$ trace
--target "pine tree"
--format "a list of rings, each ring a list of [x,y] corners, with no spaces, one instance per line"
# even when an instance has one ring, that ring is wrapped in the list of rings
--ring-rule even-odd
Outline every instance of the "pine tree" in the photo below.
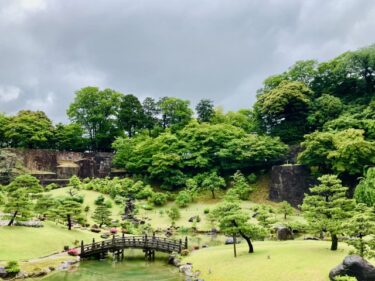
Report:
[[[321,183],[318,185],[311,188],[310,189],[311,194],[306,194],[303,202],[302,209],[306,218],[310,225],[311,229],[321,232],[321,231],[330,233],[332,241],[331,250],[337,250],[338,244],[338,239],[337,235],[342,231],[342,224],[349,218],[354,205],[354,200],[346,198],[346,195],[348,188],[342,186],[341,180],[335,175],[324,175],[318,179]]]
[[[105,223],[105,225],[109,225],[111,221],[111,212],[109,208],[104,204],[101,204],[97,206],[92,217],[93,220],[98,224],[99,224],[100,229]]]
[[[292,206],[286,201],[284,201],[280,203],[280,205],[279,212],[284,215],[284,220],[288,219],[287,218],[287,215],[292,215],[294,212],[294,210]]]
[[[354,193],[354,197],[358,203],[364,203],[368,206],[370,206],[370,207],[375,205],[375,168],[369,168],[366,174],[365,178],[363,178],[357,186]]]

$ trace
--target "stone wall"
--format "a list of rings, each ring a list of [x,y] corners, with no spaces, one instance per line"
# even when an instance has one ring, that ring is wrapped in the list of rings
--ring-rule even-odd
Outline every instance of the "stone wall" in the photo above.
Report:
[[[23,165],[26,171],[40,179],[42,183],[46,182],[50,183],[55,181],[60,183],[74,175],[81,177],[79,178],[94,177],[105,177],[111,175],[112,163],[112,153],[99,152],[95,153],[61,151],[42,149],[4,149],[1,151],[7,151],[8,154],[17,155],[17,157]]]
[[[280,166],[273,166],[271,172],[271,176],[269,186],[269,199],[273,201],[280,202],[285,200],[295,207],[302,204],[303,200],[304,194],[309,192],[309,188],[317,182],[311,175],[308,167],[303,165],[282,165]]]

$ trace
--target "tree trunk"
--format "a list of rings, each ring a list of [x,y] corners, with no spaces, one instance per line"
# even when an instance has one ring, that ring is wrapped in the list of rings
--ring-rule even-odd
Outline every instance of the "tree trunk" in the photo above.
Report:
[[[17,212],[16,210],[8,224],[8,226],[12,226],[16,217],[18,213],[18,209]]]
[[[71,230],[72,226],[71,216],[69,213],[67,216],[68,228],[68,230]]]
[[[253,245],[251,241],[251,238],[246,235],[240,230],[238,230],[240,235],[244,238],[248,245],[249,250],[248,253],[253,253],[254,251]],[[234,219],[233,222],[232,220],[234,226],[237,227],[238,227],[238,225]]]
[[[287,218],[287,214],[285,212],[284,214],[284,220],[288,219]]]
[[[215,200],[215,194],[214,190],[211,190],[213,200],[214,198]]]
[[[236,234],[233,234],[233,241],[234,253],[234,257],[237,257],[236,244],[237,243],[236,238]]]
[[[338,246],[338,239],[336,234],[331,234],[332,243],[331,244],[331,250],[333,251],[337,250]]]

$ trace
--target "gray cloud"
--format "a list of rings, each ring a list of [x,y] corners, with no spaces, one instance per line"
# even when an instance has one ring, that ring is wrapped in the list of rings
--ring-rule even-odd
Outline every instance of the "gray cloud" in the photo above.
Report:
[[[200,98],[209,98],[227,110],[249,107],[255,100],[256,91],[267,76],[283,71],[297,60],[314,58],[320,60],[329,59],[349,49],[354,49],[374,43],[375,16],[375,2],[371,0],[266,0],[191,0],[187,1],[169,0],[100,0],[96,1],[84,0],[3,0],[0,4],[0,105],[0,111],[12,114],[23,108],[43,110],[56,121],[66,121],[65,111],[74,96],[74,91],[88,85],[97,85],[101,87],[110,87],[125,93],[132,93],[141,98],[148,97],[174,96],[191,100],[194,105]]]

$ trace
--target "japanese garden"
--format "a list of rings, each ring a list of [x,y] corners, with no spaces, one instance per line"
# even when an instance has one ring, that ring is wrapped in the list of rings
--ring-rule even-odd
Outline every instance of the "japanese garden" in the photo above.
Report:
[[[114,262],[126,272],[128,264],[152,263],[162,268],[161,280],[300,280],[352,280],[353,276],[363,280],[373,280],[375,269],[372,265],[375,248],[374,232],[375,228],[375,99],[375,47],[371,46],[342,54],[332,60],[320,63],[313,60],[299,61],[280,74],[268,77],[258,92],[257,100],[253,107],[225,113],[209,99],[202,99],[193,110],[188,100],[172,97],[164,97],[158,100],[148,97],[141,101],[134,95],[90,86],[77,90],[67,112],[70,122],[54,124],[43,111],[23,110],[14,115],[0,114],[1,178],[0,274],[4,278],[35,278],[47,275],[46,280],[61,280],[63,274],[72,280],[81,274],[80,268],[94,270],[100,263],[107,273]],[[352,263],[361,263],[361,270],[349,263],[329,272],[345,259],[356,259]],[[82,259],[78,268],[64,274],[62,269],[77,268],[78,256]]]
[[[5,35],[0,40],[0,141],[0,280],[93,281],[103,280],[224,281],[375,281],[375,47],[367,29],[373,19],[374,5],[365,0],[328,5],[323,0],[318,8],[313,4],[269,1],[266,10],[262,1],[215,2],[157,1],[147,4],[142,1],[81,1],[14,0],[0,6],[0,28]],[[359,4],[364,13],[354,10]]]

